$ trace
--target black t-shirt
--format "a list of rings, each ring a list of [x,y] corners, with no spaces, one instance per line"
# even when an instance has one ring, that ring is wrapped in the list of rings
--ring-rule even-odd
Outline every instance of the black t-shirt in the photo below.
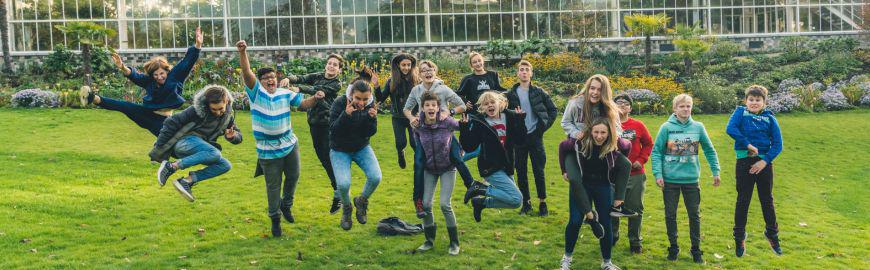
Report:
[[[494,71],[488,71],[482,75],[477,75],[473,73],[465,76],[461,81],[457,94],[467,102],[469,101],[474,104],[476,103],[480,95],[485,91],[494,90],[501,92],[507,91],[501,86],[498,74]]]
[[[583,182],[586,183],[600,185],[609,184],[609,181],[607,177],[608,169],[606,159],[600,158],[600,146],[594,146],[591,155],[587,157],[581,156],[581,163],[583,174]]]

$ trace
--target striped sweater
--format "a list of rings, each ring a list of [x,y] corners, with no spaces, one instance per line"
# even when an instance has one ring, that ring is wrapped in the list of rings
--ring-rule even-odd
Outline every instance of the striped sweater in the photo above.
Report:
[[[296,107],[300,105],[304,95],[280,88],[273,94],[268,93],[257,81],[253,90],[245,86],[246,93],[249,98],[251,106],[252,124],[253,135],[256,141],[256,150],[260,159],[269,159],[282,158],[291,152],[297,143],[297,138],[293,132],[291,122],[291,107]]]

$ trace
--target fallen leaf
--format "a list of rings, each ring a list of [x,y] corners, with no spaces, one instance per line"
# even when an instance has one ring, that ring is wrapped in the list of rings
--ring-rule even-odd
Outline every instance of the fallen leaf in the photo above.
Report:
[[[251,266],[252,265],[256,265],[257,263],[257,261],[250,261]]]
[[[125,261],[129,263],[132,262],[129,258],[125,258]]]
[[[29,243],[32,241],[29,239],[25,239],[27,238],[20,240],[20,243]]]
[[[81,224],[78,226],[83,227],[87,227],[90,225],[86,224]]]
[[[296,260],[298,261],[302,261],[303,259],[302,253],[303,252],[299,251],[298,250]]]
[[[52,259],[50,258],[54,258],[58,256],[55,254],[49,254],[48,257],[48,258]]]
[[[35,249],[30,249],[30,252],[35,253],[37,253],[37,249],[33,248]]]
[[[247,217],[243,220],[247,223],[251,223],[252,222],[252,218],[248,217]]]
[[[724,256],[717,253],[714,253],[714,257],[718,259],[723,259],[724,257]]]
[[[185,259],[188,257],[186,256],[179,256],[178,259]]]
[[[248,240],[247,239],[245,236],[241,235],[239,235],[240,238],[244,240]]]
[[[804,227],[808,226],[807,223],[803,222],[799,222],[799,226]]]
[[[376,251],[376,252],[381,255],[383,254],[383,252],[379,250]]]
[[[496,240],[500,240],[500,238],[502,234],[501,232],[495,232],[495,238]]]
[[[516,255],[518,254],[514,253],[513,254],[511,258],[512,262],[513,261],[516,259]]]
[[[498,251],[502,253],[506,253],[506,251],[504,250],[499,249]]]
[[[127,239],[127,237],[125,236],[121,238],[121,241],[123,241]]]
[[[539,240],[534,240],[533,243],[533,245],[537,246],[543,241]]]
[[[348,264],[347,267],[353,267],[353,264]]]

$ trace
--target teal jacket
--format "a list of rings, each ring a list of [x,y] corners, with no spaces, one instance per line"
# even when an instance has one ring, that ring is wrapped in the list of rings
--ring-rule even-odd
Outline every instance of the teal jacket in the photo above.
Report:
[[[662,178],[667,183],[686,184],[697,183],[700,175],[700,166],[698,156],[699,148],[703,148],[704,154],[710,166],[713,176],[719,176],[720,168],[716,152],[703,124],[695,121],[690,117],[686,123],[681,123],[673,113],[668,120],[662,124],[656,138],[651,155],[653,173],[656,179]]]

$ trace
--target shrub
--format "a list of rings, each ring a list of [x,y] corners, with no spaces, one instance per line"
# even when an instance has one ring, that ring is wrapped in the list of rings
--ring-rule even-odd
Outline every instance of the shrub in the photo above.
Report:
[[[668,102],[677,95],[685,92],[685,88],[680,84],[670,78],[666,78],[649,76],[642,76],[638,77],[611,77],[613,91],[632,89],[647,89],[660,96],[663,101]]]
[[[81,64],[79,58],[70,50],[63,45],[56,45],[52,53],[46,56],[43,62],[41,71],[50,74],[61,75],[60,78],[68,78],[74,74],[75,74],[76,70]],[[34,75],[39,73],[33,73]]]
[[[1,87],[0,88],[0,107],[5,107],[9,105],[10,105],[12,95],[13,92],[11,88]]]
[[[692,93],[694,98],[700,101],[695,105],[701,112],[708,113],[720,113],[729,111],[739,104],[737,97],[731,88],[724,86],[727,82],[720,78],[708,75],[701,75],[685,83],[686,89]]]
[[[800,100],[798,96],[792,92],[787,91],[785,92],[778,92],[771,94],[769,99],[767,108],[774,113],[787,112],[793,111],[795,109],[800,106]]]
[[[855,59],[853,55],[849,53],[827,53],[814,58],[812,60],[782,67],[773,71],[772,74],[775,78],[785,79],[786,78],[801,78],[807,81],[837,81],[842,80],[853,74],[862,70],[862,63]]]
[[[803,36],[791,36],[780,39],[779,49],[783,52],[780,56],[785,63],[792,63],[810,60],[813,56],[810,50],[813,41],[808,38]]]
[[[56,107],[58,104],[58,97],[55,93],[34,88],[35,89],[27,89],[17,92],[12,95],[11,101],[11,105],[14,107],[33,108],[38,107]]]
[[[833,37],[818,41],[815,45],[816,53],[821,54],[832,52],[849,52],[853,50],[858,47],[859,43],[857,39],[849,37]]]
[[[580,54],[569,52],[562,52],[551,55],[529,54],[523,58],[531,63],[534,68],[534,75],[537,80],[549,80],[567,82],[583,82],[587,78],[592,75],[593,70],[591,61],[583,59]]]
[[[774,92],[775,93],[789,92],[790,91],[795,88],[803,86],[803,82],[799,79],[793,78],[794,79],[790,79],[782,80]]]
[[[595,61],[595,66],[603,69],[603,72],[599,72],[597,73],[610,74],[613,76],[629,74],[632,66],[642,64],[642,60],[636,56],[626,55],[620,55],[619,51],[608,51],[606,54],[596,50],[592,52],[592,56]]]
[[[714,42],[710,49],[706,54],[706,58],[708,58],[710,62],[717,63],[724,63],[728,62],[733,58],[737,56],[741,48],[740,44],[731,41],[723,40],[719,40]]]
[[[819,99],[826,110],[840,110],[847,109],[852,107],[848,100],[838,88],[834,87],[830,87],[820,94]]]
[[[655,107],[661,104],[661,97],[655,93],[647,89],[626,89],[617,93],[622,93],[626,94],[631,97],[633,101],[632,108],[633,114],[641,114],[645,112],[651,112],[661,111],[662,108],[657,108]]]

